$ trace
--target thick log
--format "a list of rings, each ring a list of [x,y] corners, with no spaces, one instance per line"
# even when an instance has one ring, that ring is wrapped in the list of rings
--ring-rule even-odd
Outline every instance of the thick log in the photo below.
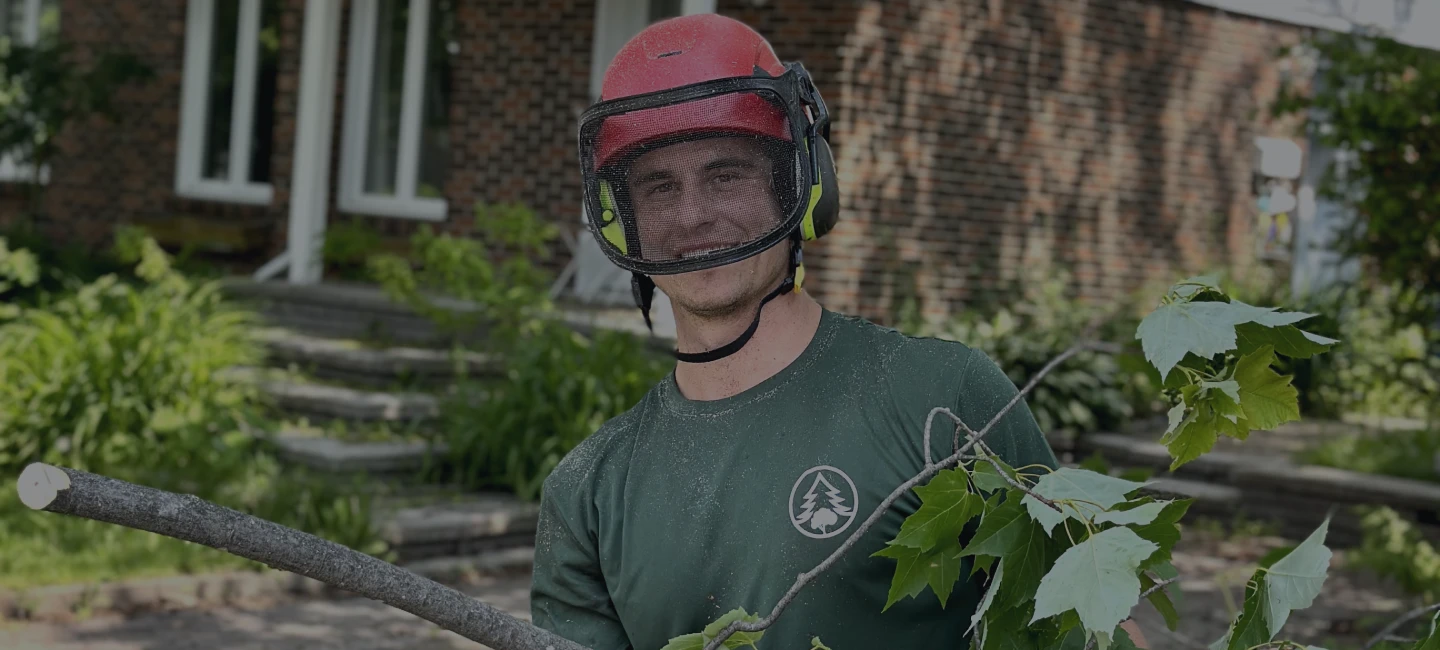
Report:
[[[324,539],[188,495],[177,494],[79,470],[33,462],[22,473],[17,483],[21,502],[33,509],[80,517],[146,531],[210,547],[301,575],[406,611],[495,650],[586,650],[574,643],[522,621],[454,589],[387,562]]]

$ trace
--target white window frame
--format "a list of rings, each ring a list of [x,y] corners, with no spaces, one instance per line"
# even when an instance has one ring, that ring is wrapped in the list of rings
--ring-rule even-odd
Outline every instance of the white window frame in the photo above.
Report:
[[[201,176],[201,163],[208,112],[206,93],[210,80],[210,62],[213,46],[215,0],[188,0],[181,120],[175,183],[176,195],[189,198],[247,204],[268,205],[273,199],[273,184],[249,181],[250,143],[255,124],[253,119],[258,59],[262,0],[240,0],[230,135],[228,180],[207,179]]]
[[[24,0],[24,30],[21,36],[23,44],[34,45],[39,39],[39,23],[41,8],[41,0]],[[33,180],[31,164],[19,164],[9,155],[0,156],[0,182],[29,182]],[[40,169],[39,182],[42,186],[48,184],[50,169],[46,166]]]
[[[345,212],[430,221],[444,221],[448,212],[448,201],[443,198],[415,196],[418,179],[420,139],[429,33],[431,0],[410,0],[409,19],[407,25],[398,153],[394,196],[364,192],[364,182],[373,70],[375,59],[375,36],[379,8],[377,0],[353,0],[348,51],[345,110],[338,202],[340,210]]]

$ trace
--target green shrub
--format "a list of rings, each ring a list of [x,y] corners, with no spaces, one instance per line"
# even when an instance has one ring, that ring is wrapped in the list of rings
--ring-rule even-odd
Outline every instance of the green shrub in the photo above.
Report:
[[[386,552],[370,521],[371,489],[360,483],[348,485],[280,465],[268,448],[242,430],[258,401],[252,387],[223,382],[220,371],[233,365],[258,363],[262,353],[248,335],[255,316],[227,305],[215,283],[195,284],[176,271],[154,241],[135,229],[119,230],[114,256],[133,265],[134,284],[113,273],[81,285],[75,277],[58,277],[65,286],[80,286],[23,308],[13,320],[0,325],[0,474],[14,476],[29,462],[44,461],[191,494],[376,555]],[[11,588],[71,582],[87,582],[260,565],[225,552],[142,531],[30,510],[19,503],[13,490],[0,491],[0,586]],[[15,264],[24,257],[10,250],[5,277],[34,277],[33,263]]]
[[[555,227],[540,220],[528,209],[519,204],[481,205],[476,206],[476,239],[435,234],[429,227],[422,228],[411,240],[413,260],[393,254],[380,254],[370,257],[369,272],[391,298],[408,305],[450,332],[461,333],[482,324],[490,329],[495,348],[504,348],[506,340],[519,334],[526,325],[550,309],[547,274],[533,262],[550,256],[550,243],[558,236]],[[441,296],[470,303],[479,309],[468,312],[447,308],[435,299]]]
[[[505,375],[500,381],[471,381],[460,384],[444,403],[442,415],[450,452],[449,460],[458,481],[473,487],[504,487],[525,499],[536,499],[545,478],[562,457],[606,421],[634,405],[671,367],[637,336],[605,330],[586,337],[559,320],[548,295],[550,278],[534,261],[546,257],[557,231],[522,205],[477,206],[477,239],[462,238],[423,231],[413,238],[414,262],[390,254],[373,257],[369,268],[388,294],[456,333],[483,324],[489,337],[482,347],[501,356]],[[437,297],[463,300],[479,309],[462,310],[446,307]],[[430,477],[452,473],[446,468],[435,468]]]
[[[0,472],[18,472],[27,462],[44,461],[112,475],[131,476],[161,470],[176,476],[194,468],[205,474],[207,465],[225,455],[251,397],[246,387],[224,383],[217,373],[228,366],[257,363],[262,351],[248,338],[253,315],[226,305],[216,283],[195,285],[170,268],[168,258],[151,239],[136,240],[129,232],[118,242],[123,256],[131,259],[142,282],[135,286],[109,274],[43,307],[25,308],[12,320],[0,326]]]
[[[1440,329],[1431,321],[1435,300],[1417,291],[1392,284],[1387,286],[1356,285],[1322,292],[1298,302],[1295,309],[1322,314],[1309,322],[1306,330],[1348,342],[1324,355],[1294,362],[1295,384],[1302,394],[1302,408],[1310,415],[1333,418],[1348,413],[1372,416],[1428,419],[1436,416],[1436,404],[1440,399]]]
[[[1440,430],[1418,430],[1349,435],[1329,440],[1298,455],[1303,463],[1328,466],[1352,471],[1426,481],[1440,481],[1434,466],[1436,453],[1440,451]]]
[[[1018,386],[1023,386],[1049,361],[1075,343],[1078,335],[1097,319],[1097,308],[1066,295],[1066,277],[1058,275],[1025,285],[1019,301],[985,310],[968,311],[946,323],[923,323],[913,316],[913,307],[903,319],[902,329],[916,335],[959,341],[988,354]],[[1116,428],[1143,408],[1147,412],[1153,407],[1137,397],[1141,395],[1153,396],[1159,391],[1142,391],[1148,381],[1143,358],[1132,354],[1119,355],[1103,352],[1080,352],[1055,369],[1036,387],[1027,400],[1042,431],[1082,433]],[[1106,335],[1109,329],[1125,331],[1121,324],[1095,330],[1094,336],[1124,344],[1132,342]]]
[[[533,500],[539,496],[542,483],[562,457],[607,421],[633,406],[671,367],[633,334],[600,330],[592,337],[581,335],[565,324],[550,321],[515,342],[506,354],[504,381],[488,385],[467,385],[445,408],[445,423],[452,462],[461,469],[460,481],[474,487],[504,487],[512,490],[522,499]]]
[[[1361,508],[1362,543],[1359,547],[1346,553],[1347,560],[1355,566],[1373,571],[1381,577],[1391,579],[1409,594],[1422,596],[1426,602],[1432,603],[1440,599],[1440,553],[1412,523],[1388,507]]]

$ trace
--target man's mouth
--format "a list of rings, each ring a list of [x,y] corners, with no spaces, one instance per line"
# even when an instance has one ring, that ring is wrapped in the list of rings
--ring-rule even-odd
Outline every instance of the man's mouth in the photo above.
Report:
[[[682,260],[701,256],[718,251],[732,248],[737,245],[731,244],[726,244],[718,246],[686,250],[681,252],[679,256]]]

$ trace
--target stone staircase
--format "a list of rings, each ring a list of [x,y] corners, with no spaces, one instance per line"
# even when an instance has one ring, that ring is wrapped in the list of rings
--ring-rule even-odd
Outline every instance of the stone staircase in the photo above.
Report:
[[[416,480],[427,463],[442,462],[445,450],[439,417],[441,399],[461,376],[483,383],[502,380],[500,359],[473,353],[459,354],[428,321],[387,299],[375,288],[359,286],[297,286],[236,280],[227,283],[227,293],[261,312],[268,327],[256,334],[268,353],[265,367],[231,369],[232,375],[258,385],[279,425],[253,434],[271,443],[283,462],[343,478],[363,475],[378,487],[373,514],[377,528],[403,566],[424,566],[428,576],[447,566],[528,568],[537,520],[537,504],[524,503],[509,493],[468,490]],[[637,313],[629,321],[623,313],[571,309],[562,315],[576,329],[616,328],[645,333]],[[479,341],[486,333],[480,327],[462,340]],[[665,338],[655,337],[656,346],[674,345]]]

